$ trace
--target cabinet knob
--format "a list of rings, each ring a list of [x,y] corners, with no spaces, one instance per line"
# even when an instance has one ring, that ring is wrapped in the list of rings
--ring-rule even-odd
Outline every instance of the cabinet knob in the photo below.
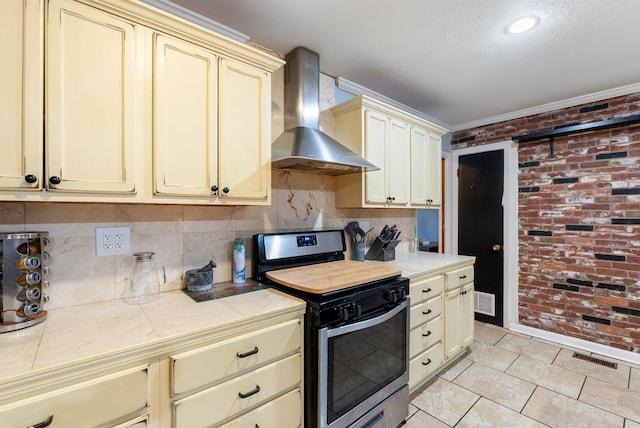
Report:
[[[222,190],[223,194],[228,194],[230,190],[228,187],[224,187]]]
[[[211,185],[211,194],[215,196],[215,194],[216,196],[218,191],[218,187],[217,185],[213,185],[212,187]]]
[[[57,185],[61,183],[61,178],[58,176],[52,176],[49,178],[49,182],[54,185]]]
[[[38,181],[37,176],[32,174],[29,174],[25,176],[24,179],[27,183],[32,184]]]
[[[427,201],[429,204],[433,203],[433,199],[427,199]]]

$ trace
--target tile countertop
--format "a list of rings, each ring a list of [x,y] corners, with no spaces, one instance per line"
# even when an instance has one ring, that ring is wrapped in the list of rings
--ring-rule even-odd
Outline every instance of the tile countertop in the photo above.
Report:
[[[365,263],[380,263],[398,268],[402,270],[402,276],[409,278],[439,272],[452,270],[475,261],[475,257],[470,256],[454,255],[419,251],[414,253],[410,252],[397,252],[395,260],[385,262],[373,261],[365,261]]]
[[[162,292],[159,300],[142,305],[130,305],[118,300],[49,310],[47,320],[40,324],[21,330],[0,334],[0,384],[4,381],[27,375],[38,370],[71,365],[103,356],[139,349],[144,346],[161,344],[188,333],[197,332],[244,321],[250,318],[288,310],[304,311],[304,301],[272,289],[265,289],[197,303],[181,291]],[[397,254],[396,260],[386,262],[368,261],[364,263],[379,263],[400,268],[403,276],[410,278],[420,275],[450,270],[473,261],[474,257],[418,252]]]
[[[187,333],[193,333],[244,321],[250,318],[286,310],[297,310],[302,314],[305,306],[303,301],[272,289],[265,289],[197,303],[181,291],[163,292],[158,300],[142,305],[130,305],[118,300],[49,310],[47,320],[37,325],[20,330],[0,334],[0,384],[8,379],[26,375],[37,370],[70,365],[107,355],[136,350],[148,345],[160,345]]]

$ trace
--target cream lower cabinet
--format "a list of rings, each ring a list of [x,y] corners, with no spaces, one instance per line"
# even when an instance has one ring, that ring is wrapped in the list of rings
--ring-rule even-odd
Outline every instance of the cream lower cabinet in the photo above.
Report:
[[[448,358],[454,357],[473,342],[474,333],[474,318],[473,297],[474,283],[473,285],[474,273],[473,266],[471,266],[446,273],[445,281],[446,285],[445,310],[445,357]]]
[[[0,406],[0,419],[3,428],[43,427],[60,428],[97,426],[132,427],[145,426],[149,410],[150,392],[149,366],[141,366],[119,371],[46,392],[5,405]]]
[[[409,379],[409,392],[414,392],[461,354],[472,343],[474,334],[473,289],[473,263],[466,266],[445,267],[440,271],[425,275],[419,275],[410,279],[410,327],[409,342],[410,346]]]
[[[338,176],[336,180],[336,207],[418,207],[437,206],[440,202],[440,158],[434,151],[440,151],[440,146],[433,147],[446,130],[398,109],[364,96],[360,96],[331,108],[334,118],[334,138],[353,151],[363,156],[380,169],[376,171]]]
[[[218,427],[251,427],[296,428],[302,425],[302,405],[301,386],[303,369],[301,355],[302,331],[301,319],[297,319],[179,354],[170,357],[172,426],[177,428]]]
[[[0,56],[3,60],[0,82],[0,145],[2,153],[0,157],[0,190],[40,190],[42,185],[43,133],[43,100],[42,96],[43,86],[44,55],[43,30],[41,23],[44,8],[43,1],[5,0],[0,3],[0,37],[3,41],[0,45]]]
[[[437,274],[432,276],[418,277],[410,281],[410,299],[411,303],[410,314],[410,332],[409,336],[410,352],[409,387],[411,392],[421,385],[434,373],[441,367],[444,361],[443,345],[444,341],[444,321],[443,300],[444,278],[442,274]]]

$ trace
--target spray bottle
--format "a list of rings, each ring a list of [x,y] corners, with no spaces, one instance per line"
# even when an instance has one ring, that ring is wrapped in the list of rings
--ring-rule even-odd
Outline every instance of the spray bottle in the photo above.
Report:
[[[235,240],[235,244],[233,252],[233,268],[232,279],[233,283],[245,283],[245,249],[242,238],[238,238]]]

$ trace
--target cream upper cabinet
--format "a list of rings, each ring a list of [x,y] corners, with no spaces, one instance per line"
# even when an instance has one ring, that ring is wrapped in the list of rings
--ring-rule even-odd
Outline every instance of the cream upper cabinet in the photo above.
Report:
[[[0,200],[80,202],[134,202],[138,203],[266,205],[270,203],[271,73],[283,64],[282,60],[258,49],[247,46],[135,0],[7,0],[0,3],[0,35],[7,42],[0,47],[0,52],[8,66],[1,69],[0,88],[0,142],[3,154],[0,158]]]
[[[364,173],[344,175],[336,177],[336,207],[426,207],[428,198],[434,201],[428,205],[434,206],[440,203],[440,156],[440,146],[434,144],[446,130],[400,110],[364,96],[358,96],[331,109],[334,116],[334,138],[354,152],[362,156],[381,169]],[[432,181],[437,175],[437,182]]]
[[[3,41],[0,45],[0,56],[3,60],[3,65],[0,71],[0,146],[2,154],[0,158],[0,190],[38,190],[42,189],[43,129],[42,121],[43,97],[43,39],[41,22],[43,11],[43,3],[39,0],[5,0],[0,3],[0,37]]]
[[[368,160],[381,169],[365,173],[365,204],[379,204],[400,205],[408,203],[409,175],[406,165],[409,160],[409,130],[406,124],[388,117],[373,110],[365,110],[365,155]]]
[[[271,152],[271,142],[270,127],[265,125],[271,121],[271,75],[262,69],[233,59],[223,58],[220,63],[219,130],[219,178],[218,185],[221,198],[236,201],[250,201],[254,204],[270,204]]]
[[[218,169],[217,103],[218,59],[214,53],[200,46],[178,39],[158,34],[154,34],[154,85],[153,126],[154,194],[209,197],[212,193],[211,187],[217,183]]]
[[[412,206],[436,207],[441,205],[441,137],[426,130],[418,127],[412,127],[411,132],[411,202]]]
[[[141,120],[139,112],[141,94],[139,84],[143,71],[138,62],[141,46],[138,40],[139,29],[135,24],[104,11],[69,0],[51,0],[48,7],[47,34],[46,151],[45,155],[46,185],[49,191],[102,193],[136,193],[134,152],[137,125]]]

